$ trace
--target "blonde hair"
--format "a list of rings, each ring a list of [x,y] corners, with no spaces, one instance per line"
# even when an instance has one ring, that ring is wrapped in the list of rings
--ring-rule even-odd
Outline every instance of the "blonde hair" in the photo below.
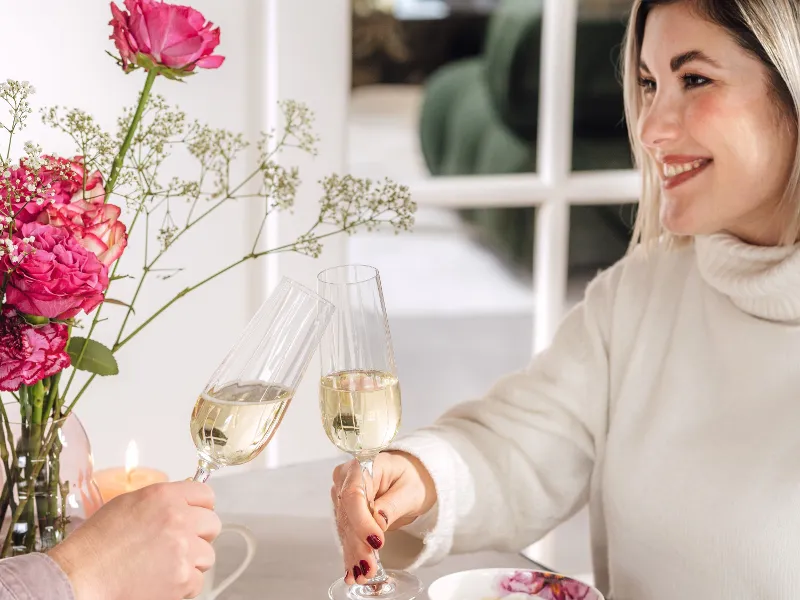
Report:
[[[656,6],[684,2],[691,3],[690,8],[705,19],[726,29],[737,43],[760,60],[768,70],[775,100],[793,129],[798,130],[798,114],[800,110],[800,2],[796,0],[634,0],[625,38],[622,75],[623,81],[625,112],[635,165],[640,169],[642,176],[642,190],[630,250],[640,244],[647,246],[662,240],[670,244],[684,242],[688,239],[666,232],[660,221],[661,191],[657,165],[642,147],[637,134],[642,102],[642,94],[638,83],[640,55],[647,14]],[[786,191],[780,202],[790,204],[793,217],[787,223],[782,242],[789,245],[797,240],[800,227],[800,135]]]

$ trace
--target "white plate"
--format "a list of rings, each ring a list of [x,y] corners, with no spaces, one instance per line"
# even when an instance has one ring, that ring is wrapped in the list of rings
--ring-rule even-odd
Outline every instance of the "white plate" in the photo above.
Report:
[[[430,600],[531,600],[535,599],[550,600],[604,600],[597,589],[583,582],[561,575],[544,571],[508,568],[491,568],[457,572],[438,579],[431,584],[428,590]]]

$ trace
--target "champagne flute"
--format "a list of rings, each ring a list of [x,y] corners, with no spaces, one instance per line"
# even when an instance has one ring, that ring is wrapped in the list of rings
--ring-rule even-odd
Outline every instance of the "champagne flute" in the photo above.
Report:
[[[378,270],[370,266],[346,265],[325,270],[318,275],[318,292],[335,306],[336,313],[320,344],[322,375],[320,387],[320,404],[324,429],[331,442],[341,450],[354,456],[359,461],[365,491],[373,486],[373,461],[395,438],[401,424],[401,397],[390,333]],[[411,600],[421,592],[423,586],[418,578],[404,571],[386,570],[382,567],[378,552],[374,551],[377,567],[374,576],[365,584],[348,586],[342,577],[328,589],[331,600],[362,600],[378,598],[385,600]]]
[[[255,458],[268,444],[281,422],[312,356],[335,310],[332,304],[298,283],[284,277],[248,324],[237,342],[207,383],[197,400],[191,415],[191,434],[198,453],[198,467],[193,481],[206,482],[214,471],[225,466],[241,465]]]

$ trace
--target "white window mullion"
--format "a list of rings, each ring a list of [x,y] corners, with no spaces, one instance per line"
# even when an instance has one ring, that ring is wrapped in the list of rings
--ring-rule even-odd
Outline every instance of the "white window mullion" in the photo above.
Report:
[[[568,187],[572,158],[573,103],[578,0],[545,0],[542,24],[537,153],[537,170],[540,177],[552,190],[552,195],[544,200],[536,215],[534,259],[534,290],[535,294],[533,344],[536,353],[550,343],[565,306],[566,298],[569,240],[569,209]],[[546,564],[553,558],[555,546],[552,536],[548,536],[529,549],[532,555]]]
[[[534,336],[534,351],[539,351],[549,343],[562,313],[566,297],[569,233],[569,209],[568,186],[571,169],[575,50],[577,30],[577,0],[545,0],[542,24],[542,45],[540,55],[540,73],[537,154],[537,171],[539,176],[552,191],[552,195],[545,199],[537,214],[536,223],[534,267],[535,295]]]

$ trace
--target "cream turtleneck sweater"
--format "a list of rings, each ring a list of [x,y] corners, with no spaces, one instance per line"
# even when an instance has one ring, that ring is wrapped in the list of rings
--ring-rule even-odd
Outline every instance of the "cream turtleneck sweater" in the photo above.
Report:
[[[432,473],[438,492],[438,506],[411,527],[425,531],[406,565],[400,563],[401,534],[391,534],[382,553],[388,563],[411,567],[439,560],[448,553],[490,548],[518,550],[536,541],[589,502],[596,585],[616,600],[738,599],[793,600],[800,594],[800,247],[762,248],[722,234],[698,238],[685,248],[636,251],[600,275],[588,286],[585,299],[566,315],[550,348],[536,356],[528,368],[503,379],[482,399],[455,407],[430,427],[400,439],[394,446],[418,456]]]

